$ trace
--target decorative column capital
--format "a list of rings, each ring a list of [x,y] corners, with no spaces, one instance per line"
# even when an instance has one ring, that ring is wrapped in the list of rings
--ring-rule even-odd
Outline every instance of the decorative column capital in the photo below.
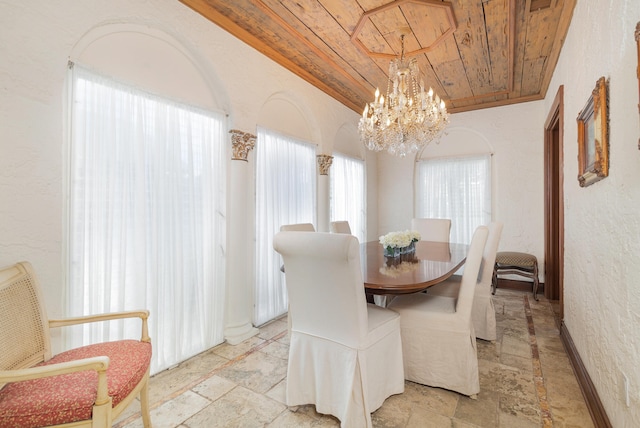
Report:
[[[640,22],[638,22],[636,26],[635,33],[635,40],[638,42],[640,42]]]
[[[255,145],[256,137],[255,135],[237,130],[230,130],[229,132],[232,136],[232,149],[233,151],[232,160],[240,160],[247,161],[248,152],[253,149]]]
[[[320,175],[328,175],[329,169],[330,168],[332,164],[333,156],[321,154],[317,155],[317,159],[319,170]]]

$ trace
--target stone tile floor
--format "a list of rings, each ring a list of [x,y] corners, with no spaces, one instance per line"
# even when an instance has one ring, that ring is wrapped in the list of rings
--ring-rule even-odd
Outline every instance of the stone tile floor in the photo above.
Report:
[[[552,303],[541,297],[537,303],[529,294],[511,290],[498,289],[494,299],[496,311],[498,340],[494,343],[478,340],[478,352],[481,390],[476,401],[450,391],[429,387],[407,381],[404,393],[390,397],[372,416],[374,427],[447,427],[460,428],[483,427],[518,428],[541,427],[594,427],[566,353],[560,340]],[[285,384],[288,350],[287,317],[273,321],[259,329],[259,334],[235,346],[222,344],[152,377],[150,383],[151,420],[155,428],[271,427],[336,427],[340,424],[336,418],[316,413],[313,405],[288,408],[285,404]],[[138,403],[134,403],[113,425],[117,428],[142,427]]]

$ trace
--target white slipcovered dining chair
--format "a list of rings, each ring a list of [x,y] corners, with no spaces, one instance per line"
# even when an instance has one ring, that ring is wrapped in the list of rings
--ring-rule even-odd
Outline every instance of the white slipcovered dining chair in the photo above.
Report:
[[[334,221],[330,223],[330,231],[331,233],[335,233],[352,234],[348,221]]]
[[[424,241],[449,242],[450,238],[451,220],[449,219],[425,218],[413,218],[411,222],[411,229],[419,232],[422,240]]]
[[[273,238],[274,249],[283,256],[286,267],[286,278],[292,324],[287,375],[286,403],[290,406],[314,404],[318,412],[333,415],[339,419],[342,427],[372,427],[371,413],[380,407],[388,396],[404,392],[404,378],[399,318],[398,313],[366,303],[361,267],[359,242],[355,236],[344,234],[297,232],[280,232]]]
[[[421,293],[398,296],[388,305],[400,314],[405,376],[407,380],[426,385],[448,389],[475,398],[480,389],[478,367],[476,338],[471,318],[471,310],[477,277],[488,232],[487,227],[481,226],[475,232],[469,248],[459,294],[457,298],[437,296]]]
[[[475,290],[471,316],[475,331],[476,337],[488,341],[495,341],[497,337],[496,332],[496,324],[495,309],[492,297],[491,288],[494,264],[503,226],[501,222],[493,222],[488,225],[489,232],[487,241],[484,249],[482,262],[477,284]],[[445,281],[427,289],[428,294],[451,297],[455,297],[458,295],[462,277],[459,275],[454,275]]]
[[[298,223],[300,224],[295,224],[281,225],[280,230],[281,231],[306,231],[313,232],[315,231],[315,227],[310,223]]]

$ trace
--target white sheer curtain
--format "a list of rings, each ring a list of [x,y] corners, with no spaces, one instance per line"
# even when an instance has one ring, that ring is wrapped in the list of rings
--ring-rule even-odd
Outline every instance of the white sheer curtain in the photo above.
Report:
[[[353,235],[357,237],[360,242],[365,242],[366,231],[365,228],[366,223],[365,200],[365,184],[364,161],[344,156],[340,154],[334,154],[332,165],[330,169],[330,217],[331,221],[337,221],[348,220]]]
[[[491,154],[467,157],[422,160],[418,162],[416,178],[416,217],[447,218],[452,219],[451,236],[451,242],[464,243],[469,243],[476,228],[481,225],[487,225],[491,220]]]
[[[258,326],[287,312],[288,304],[284,275],[281,271],[282,259],[273,249],[273,237],[283,224],[308,223],[316,224],[316,159],[315,146],[301,142],[266,129],[258,128],[256,147],[256,271],[254,324]]]
[[[222,342],[225,280],[225,149],[227,137],[224,115],[200,110],[147,94],[89,72],[76,64],[72,69],[70,165],[70,192],[68,218],[68,315],[88,314],[145,308],[150,310],[149,327],[153,345],[152,373],[160,371]],[[139,322],[114,322],[82,327],[67,339],[71,345],[118,339],[125,334],[139,335]]]

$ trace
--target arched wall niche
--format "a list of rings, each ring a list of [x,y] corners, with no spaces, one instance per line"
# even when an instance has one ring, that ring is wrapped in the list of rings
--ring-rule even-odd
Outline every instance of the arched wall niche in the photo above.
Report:
[[[321,140],[318,129],[312,114],[308,110],[304,108],[304,104],[293,94],[283,92],[279,92],[270,96],[261,107],[256,125],[273,130],[302,141],[320,145]]]
[[[453,127],[446,130],[446,135],[442,136],[439,142],[432,142],[416,155],[416,160],[435,158],[469,156],[481,154],[493,153],[493,147],[484,135],[475,130],[463,127]]]
[[[360,141],[357,129],[353,124],[348,123],[344,123],[338,130],[335,137],[333,147],[333,151],[341,154],[362,160],[365,159],[364,145]]]
[[[224,87],[208,64],[207,60],[193,52],[183,43],[161,30],[143,25],[115,23],[110,23],[95,27],[86,33],[75,45],[69,59],[126,83],[131,84],[146,91],[194,106],[209,110],[230,112],[230,103]]]

